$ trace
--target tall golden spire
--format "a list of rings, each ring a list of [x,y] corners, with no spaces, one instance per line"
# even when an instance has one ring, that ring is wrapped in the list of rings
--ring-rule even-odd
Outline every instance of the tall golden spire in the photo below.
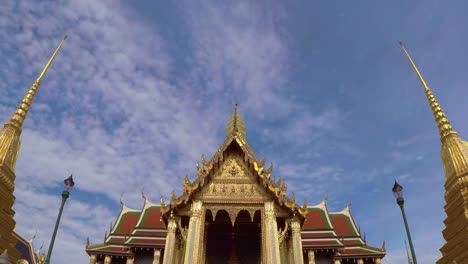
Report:
[[[4,128],[0,130],[0,163],[7,165],[12,171],[14,168],[20,144],[19,137],[22,131],[23,124],[36,94],[42,80],[44,76],[61,47],[67,36],[65,36],[55,50],[42,70],[39,75],[33,83],[10,119],[10,120],[5,123]]]
[[[23,124],[41,82],[47,70],[60,49],[66,37],[66,35],[56,49],[45,66],[24,97],[10,120],[5,123],[4,127],[0,129],[0,209],[3,213],[3,216],[0,220],[0,226],[5,227],[0,230],[0,250],[7,249],[12,263],[16,263],[20,259],[21,255],[19,251],[15,248],[15,239],[13,235],[13,231],[16,224],[14,218],[15,212],[13,209],[15,198],[13,194],[15,187],[14,181],[16,177],[14,171],[18,153],[20,148],[20,138]]]
[[[422,75],[409,54],[401,40],[399,43],[411,65],[418,77],[423,87],[430,105],[431,109],[439,130],[441,142],[450,135],[457,135],[456,131],[452,127],[450,123],[442,109],[436,99],[432,92],[426,83]]]
[[[49,68],[52,62],[56,56],[67,36],[65,36],[59,44],[38,76],[30,88],[13,115],[7,124],[12,125],[19,129],[21,131],[23,124],[28,112],[32,102],[36,94],[40,84],[45,74]]]

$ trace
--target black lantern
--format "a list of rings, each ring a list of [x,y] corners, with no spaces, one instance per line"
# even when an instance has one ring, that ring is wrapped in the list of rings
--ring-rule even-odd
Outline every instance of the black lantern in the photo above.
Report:
[[[403,187],[397,183],[396,179],[393,187],[392,190],[392,191],[395,197],[395,198],[399,199],[403,199]]]
[[[68,191],[67,192],[71,191],[71,190],[74,185],[74,183],[72,175],[71,175],[66,179],[64,181],[64,191]]]

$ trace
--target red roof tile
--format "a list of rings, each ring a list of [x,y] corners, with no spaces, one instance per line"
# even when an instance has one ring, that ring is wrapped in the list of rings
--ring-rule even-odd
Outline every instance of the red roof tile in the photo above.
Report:
[[[125,244],[129,244],[146,245],[153,245],[164,246],[165,244],[165,238],[163,239],[150,239],[136,238],[132,238]]]
[[[303,224],[303,229],[329,229],[331,228],[327,221],[325,212],[321,209],[319,208],[308,208],[308,213],[305,220]]]
[[[114,234],[129,234],[133,231],[138,220],[140,216],[141,212],[137,212],[132,211],[124,213],[122,216],[119,222],[117,227],[113,233]]]
[[[334,229],[338,236],[357,236],[357,235],[348,216],[347,216],[343,214],[329,214],[330,219],[334,228]]]
[[[333,246],[338,246],[340,245],[338,241],[334,240],[303,240],[302,242],[303,246],[328,246],[326,245]]]
[[[164,221],[163,221],[161,217],[160,206],[152,206],[148,208],[147,208],[142,215],[142,220],[139,225],[139,227],[150,228],[161,227],[165,227]]]

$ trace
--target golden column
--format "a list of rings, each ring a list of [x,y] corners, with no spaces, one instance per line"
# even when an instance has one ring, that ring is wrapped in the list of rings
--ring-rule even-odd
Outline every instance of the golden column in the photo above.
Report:
[[[203,207],[202,201],[195,201],[192,203],[191,214],[189,225],[188,234],[187,236],[185,253],[184,264],[199,263],[199,256],[200,256],[199,252],[201,248],[200,237],[201,239],[201,226],[205,222],[201,218]]]
[[[445,210],[447,217],[445,221],[445,229],[442,233],[446,241],[445,245],[441,249],[442,257],[437,264],[468,263],[468,142],[459,137],[457,133],[452,127],[444,112],[407,51],[402,42],[399,42],[406,56],[419,79],[422,85],[430,106],[439,131],[441,143],[441,156],[445,174]]]
[[[14,183],[16,178],[14,170],[20,147],[20,136],[22,132],[23,124],[42,80],[49,67],[60,49],[66,37],[65,36],[53,53],[39,75],[31,86],[13,115],[0,131],[0,252],[7,248],[11,260],[14,264],[20,258],[20,254],[15,247],[15,240],[13,236],[13,232],[16,223],[13,218],[16,212],[12,209],[15,199],[13,194],[15,187]]]
[[[106,255],[104,260],[104,264],[111,264],[111,256],[110,255]]]
[[[357,260],[357,264],[364,264],[364,262],[362,258],[360,258]]]
[[[96,261],[96,255],[90,255],[90,259],[89,264],[96,264],[97,259]]]
[[[153,264],[160,264],[160,257],[161,253],[160,249],[154,249]]]
[[[302,244],[301,233],[301,226],[298,218],[294,217],[291,222],[292,241],[293,245],[293,249],[294,263],[297,264],[303,264]]]
[[[317,263],[315,261],[315,254],[314,250],[308,250],[308,264],[313,264]]]
[[[266,263],[277,264],[281,263],[280,257],[279,246],[279,241],[277,224],[275,212],[275,207],[274,202],[270,201],[265,203],[265,211],[266,243],[267,252]]]
[[[127,264],[133,264],[134,262],[134,257],[132,256],[127,256],[126,263]]]
[[[294,256],[292,236],[289,236],[287,240],[287,246],[288,250],[287,253],[287,257],[288,261],[286,263],[294,264]]]
[[[167,231],[165,247],[164,253],[163,264],[172,264],[174,263],[175,255],[175,249],[176,251],[175,244],[175,239],[176,239],[175,235],[177,227],[176,220],[172,214],[171,212],[171,215],[168,221]]]
[[[341,259],[335,259],[334,262],[334,264],[341,264]]]

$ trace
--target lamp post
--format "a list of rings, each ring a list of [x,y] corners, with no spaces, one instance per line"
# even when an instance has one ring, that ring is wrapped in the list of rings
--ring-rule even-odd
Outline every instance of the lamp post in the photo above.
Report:
[[[58,216],[56,222],[54,230],[50,244],[45,262],[45,264],[50,264],[50,260],[53,247],[57,231],[60,221],[65,202],[69,196],[71,190],[74,185],[74,182],[72,176],[73,175],[69,175],[71,176],[64,180],[64,189],[62,193],[62,201]]]
[[[392,191],[396,199],[396,201],[399,206],[401,210],[404,222],[407,235],[410,248],[412,256],[413,262],[415,264],[417,264],[417,262],[415,254],[411,237],[406,217],[404,209],[404,208],[403,187],[397,183],[396,179],[395,182],[393,189],[392,187]]]

